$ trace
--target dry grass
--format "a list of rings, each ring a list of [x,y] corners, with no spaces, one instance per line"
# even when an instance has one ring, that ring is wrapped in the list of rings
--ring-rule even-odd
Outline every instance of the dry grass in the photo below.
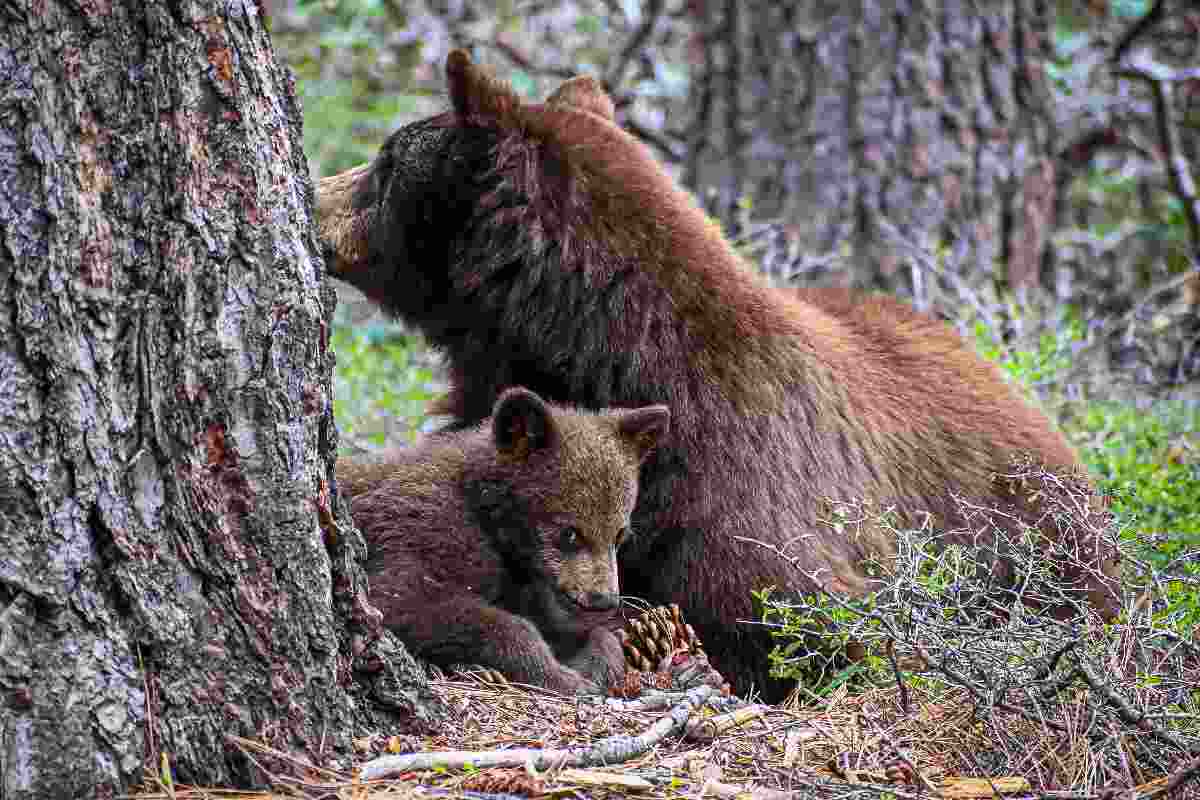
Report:
[[[909,798],[919,796],[990,797],[990,782],[965,778],[991,778],[999,787],[1025,788],[1020,797],[1154,797],[1165,787],[1168,768],[1180,775],[1187,760],[1180,755],[1157,770],[1147,768],[1135,754],[1138,731],[1112,731],[1124,758],[1112,787],[1139,792],[1122,794],[1047,790],[1047,776],[1075,776],[1083,786],[1089,773],[1105,769],[1111,744],[1082,735],[1086,721],[1064,715],[1065,732],[1033,724],[1017,715],[996,711],[986,720],[973,717],[974,704],[966,691],[926,681],[918,688],[909,687],[909,711],[903,711],[899,687],[871,689],[854,695],[842,688],[819,707],[764,707],[762,715],[708,740],[670,737],[642,756],[606,769],[532,771],[525,767],[459,771],[419,770],[364,784],[353,775],[320,770],[253,743],[241,742],[243,749],[260,764],[274,764],[270,792],[240,792],[179,786],[169,793],[161,786],[135,796],[140,800],[279,800],[296,797],[365,800],[437,796],[566,796],[600,798],[633,794],[654,798],[733,797],[733,788],[770,800],[785,792],[796,798],[812,796]],[[662,716],[662,710],[630,711],[513,686],[493,686],[469,680],[437,680],[432,686],[456,713],[455,724],[431,737],[388,736],[387,731],[355,742],[363,761],[395,752],[490,751],[511,748],[564,748],[594,743],[611,736],[640,734]],[[1174,792],[1173,797],[1199,797],[1194,784]],[[898,750],[920,774],[906,771]],[[1200,681],[1200,668],[1190,677]]]

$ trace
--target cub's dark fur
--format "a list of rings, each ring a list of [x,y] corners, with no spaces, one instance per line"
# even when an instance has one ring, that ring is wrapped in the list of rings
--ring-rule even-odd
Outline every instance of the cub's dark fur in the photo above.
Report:
[[[317,201],[332,271],[423,331],[448,355],[453,384],[444,409],[462,426],[480,422],[505,386],[526,385],[550,400],[593,409],[663,403],[672,411],[672,434],[644,464],[635,522],[643,536],[621,552],[622,590],[655,603],[677,602],[702,639],[715,666],[743,691],[753,684],[775,699],[786,689],[768,678],[769,635],[742,622],[756,618],[750,590],[771,585],[791,591],[860,593],[869,587],[861,566],[864,556],[894,551],[893,535],[881,528],[852,538],[820,523],[826,498],[862,499],[918,523],[929,511],[945,531],[965,526],[955,496],[1008,511],[1060,537],[1035,504],[1000,478],[1022,453],[1054,471],[1080,470],[1077,455],[1041,412],[1029,405],[949,328],[893,300],[864,299],[849,292],[785,293],[768,285],[742,262],[718,229],[640,143],[614,123],[609,99],[590,78],[569,80],[543,104],[523,103],[510,88],[455,51],[446,62],[452,111],[397,130],[372,163],[321,182]],[[1112,610],[1114,555],[1090,539],[1066,542],[1095,566],[1069,576],[1101,608]]]
[[[510,679],[570,693],[608,689],[624,676],[624,657],[611,628],[618,603],[616,549],[627,532],[636,500],[638,467],[669,425],[669,412],[661,406],[596,414],[549,407],[535,393],[515,388],[501,395],[489,424],[457,433],[435,435],[381,463],[338,462],[337,477],[343,492],[352,496],[352,516],[369,543],[370,600],[383,612],[385,622],[416,654],[436,664],[475,663],[496,668]]]

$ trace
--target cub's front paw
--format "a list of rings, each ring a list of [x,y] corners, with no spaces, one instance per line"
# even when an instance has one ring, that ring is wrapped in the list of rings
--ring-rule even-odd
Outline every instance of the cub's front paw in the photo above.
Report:
[[[702,653],[695,654],[680,652],[663,659],[658,672],[669,674],[671,690],[682,691],[704,685],[721,689],[728,687],[728,683],[721,674],[710,665],[706,655]]]
[[[626,662],[621,643],[616,634],[604,628],[597,628],[592,630],[584,647],[568,661],[568,665],[597,685],[603,694],[609,689],[623,684],[626,670]]]
[[[567,695],[591,695],[604,694],[606,690],[597,683],[578,671],[569,667],[560,665],[550,673],[544,683],[545,688]]]

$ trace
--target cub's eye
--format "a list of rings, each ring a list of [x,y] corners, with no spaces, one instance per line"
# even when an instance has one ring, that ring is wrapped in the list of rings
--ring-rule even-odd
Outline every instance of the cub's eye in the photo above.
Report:
[[[574,527],[563,528],[560,534],[559,549],[565,551],[573,551],[578,549],[582,543],[582,539],[579,530]]]

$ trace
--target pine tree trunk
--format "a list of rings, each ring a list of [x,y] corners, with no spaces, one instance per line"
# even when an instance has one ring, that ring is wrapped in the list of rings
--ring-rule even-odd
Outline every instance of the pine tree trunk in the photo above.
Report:
[[[773,0],[700,0],[694,3],[705,30],[688,106],[694,112],[684,179],[728,225],[737,230],[738,204],[752,202],[752,219],[776,219],[786,243],[809,255],[849,248],[857,282],[895,288],[910,282],[912,273],[897,270],[906,259],[879,222],[887,220],[905,240],[931,251],[950,242],[966,245],[965,255],[985,271],[1002,264],[1003,277],[1010,286],[1038,284],[1051,230],[1054,204],[1053,115],[1042,62],[1048,45],[1051,5],[1037,0],[980,0],[963,4],[937,0],[895,0],[859,3],[780,3]]]
[[[300,117],[287,71],[277,64],[255,2],[132,0],[21,0],[0,4],[0,629],[0,795],[7,799],[109,796],[127,788],[166,753],[176,781],[206,784],[262,784],[266,776],[227,739],[230,734],[258,739],[316,762],[346,753],[350,735],[382,725],[427,722],[436,717],[411,659],[379,632],[378,615],[366,604],[362,539],[335,505],[340,524],[321,525],[315,505],[327,495],[336,445],[327,331],[333,301],[311,225],[311,187],[300,143]],[[369,696],[354,679],[355,670],[368,662],[377,691]]]

